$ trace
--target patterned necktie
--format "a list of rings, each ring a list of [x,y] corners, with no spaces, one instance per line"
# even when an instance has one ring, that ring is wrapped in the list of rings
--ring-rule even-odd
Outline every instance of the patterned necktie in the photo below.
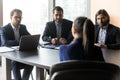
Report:
[[[19,41],[19,36],[20,38],[19,32],[19,28],[14,28],[14,30],[15,40]]]
[[[57,24],[57,38],[61,38],[61,24]]]

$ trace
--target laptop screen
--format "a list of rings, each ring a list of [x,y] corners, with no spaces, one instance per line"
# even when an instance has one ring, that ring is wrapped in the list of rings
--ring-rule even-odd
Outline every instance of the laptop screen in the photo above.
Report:
[[[20,51],[27,50],[33,50],[37,49],[38,43],[39,45],[40,34],[36,35],[26,35],[21,37],[19,45],[19,49]]]

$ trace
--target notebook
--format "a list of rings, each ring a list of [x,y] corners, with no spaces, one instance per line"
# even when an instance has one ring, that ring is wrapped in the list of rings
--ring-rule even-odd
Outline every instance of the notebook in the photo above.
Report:
[[[41,44],[41,47],[44,48],[55,49],[59,49],[59,46],[61,45],[54,45],[50,43],[44,43],[46,44]]]
[[[29,50],[33,50],[37,49],[39,43],[40,35],[40,34],[36,35],[26,35],[21,37],[19,45],[19,50],[22,51]]]

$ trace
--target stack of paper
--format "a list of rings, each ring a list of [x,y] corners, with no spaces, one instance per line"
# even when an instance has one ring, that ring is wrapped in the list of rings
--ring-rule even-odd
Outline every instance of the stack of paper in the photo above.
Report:
[[[5,52],[13,51],[16,50],[9,47],[7,47],[3,46],[5,47],[0,47],[0,52],[2,52],[0,53]]]

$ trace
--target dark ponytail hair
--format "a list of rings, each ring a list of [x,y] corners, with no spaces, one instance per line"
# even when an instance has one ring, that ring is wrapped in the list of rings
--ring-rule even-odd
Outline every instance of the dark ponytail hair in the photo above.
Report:
[[[74,26],[78,31],[78,33],[81,39],[82,38],[83,39],[83,43],[85,54],[89,54],[91,52],[91,48],[93,48],[95,40],[95,27],[92,21],[86,17],[79,17],[77,18],[76,18],[74,22]]]

